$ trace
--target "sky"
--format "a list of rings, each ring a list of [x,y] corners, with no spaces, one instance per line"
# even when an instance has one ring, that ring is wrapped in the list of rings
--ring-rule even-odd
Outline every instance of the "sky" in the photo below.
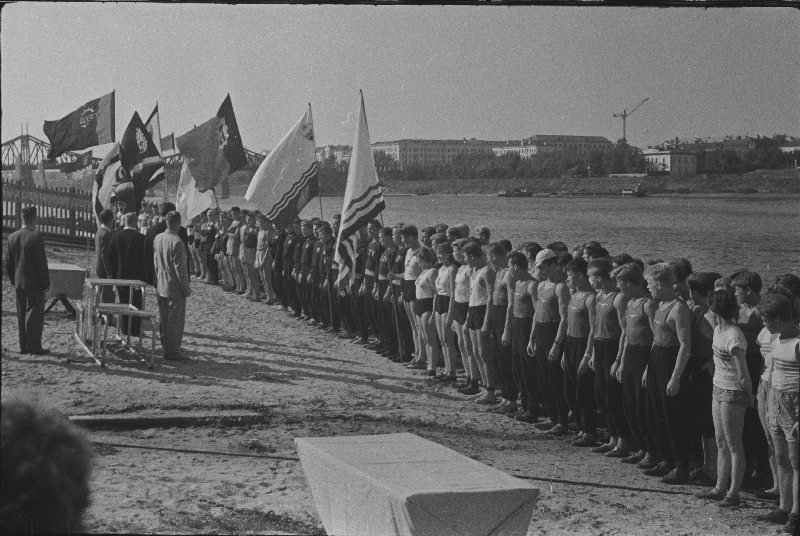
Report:
[[[800,134],[800,12],[787,8],[738,8],[734,9],[501,6],[389,6],[215,5],[124,3],[21,3],[5,5],[0,16],[2,142],[18,136],[23,123],[30,134],[43,139],[42,122],[60,118],[92,99],[116,90],[116,135],[119,140],[135,110],[145,119],[158,101],[162,134],[181,134],[211,118],[229,92],[245,146],[258,152],[274,147],[311,104],[317,145],[353,144],[361,88],[363,92],[372,142],[407,138],[515,140],[537,134],[598,135],[615,141],[622,136],[622,120],[612,116],[650,98],[628,118],[627,137],[630,144],[645,148],[668,139],[731,135]]]

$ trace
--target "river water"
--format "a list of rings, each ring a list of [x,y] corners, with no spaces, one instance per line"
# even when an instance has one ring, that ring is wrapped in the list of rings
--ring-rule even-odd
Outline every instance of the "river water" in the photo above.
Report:
[[[625,252],[645,260],[660,258],[668,260],[680,257],[690,259],[695,271],[716,271],[725,275],[744,268],[758,271],[767,283],[776,275],[789,272],[800,273],[800,198],[783,196],[599,198],[502,198],[484,195],[427,195],[423,196],[387,196],[383,222],[388,225],[401,221],[421,227],[438,223],[468,223],[472,229],[483,224],[491,229],[493,240],[508,238],[515,246],[524,241],[536,241],[543,245],[559,239],[572,246],[597,239],[613,254]],[[324,217],[328,220],[342,209],[342,198],[321,198]],[[223,208],[250,206],[242,197],[220,200]],[[320,216],[320,204],[315,198],[303,212],[302,217]]]

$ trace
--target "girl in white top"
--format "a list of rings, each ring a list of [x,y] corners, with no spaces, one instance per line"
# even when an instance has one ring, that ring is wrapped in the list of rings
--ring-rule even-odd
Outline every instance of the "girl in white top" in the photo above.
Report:
[[[798,414],[800,410],[800,334],[798,305],[800,297],[794,296],[785,287],[777,287],[774,291],[766,294],[757,308],[767,330],[776,337],[770,342],[773,367],[770,380],[771,384],[767,410],[767,416],[777,464],[777,480],[779,487],[779,508],[763,516],[759,516],[759,520],[777,523],[785,523],[784,532],[796,533],[798,514],[800,510],[800,502],[798,484],[800,473],[798,465]]]
[[[717,478],[716,487],[696,495],[701,498],[717,500],[720,507],[737,506],[740,502],[739,493],[745,470],[745,459],[742,440],[743,434],[745,409],[751,405],[753,400],[752,386],[745,359],[745,353],[747,345],[744,335],[737,325],[738,306],[734,293],[728,289],[714,291],[710,299],[709,309],[716,315],[718,323],[714,330],[713,343],[713,357],[715,365],[712,410],[718,452],[717,463]],[[730,485],[726,495],[725,486],[730,477]]]
[[[415,320],[418,326],[420,340],[425,345],[428,358],[428,368],[425,374],[430,377],[436,376],[436,371],[440,358],[433,308],[433,303],[436,292],[435,285],[437,270],[433,267],[437,256],[430,248],[422,246],[417,252],[421,272],[415,282],[416,299],[414,303]]]
[[[457,341],[465,369],[466,377],[464,383],[456,385],[462,394],[475,394],[479,392],[478,382],[480,375],[466,325],[470,294],[470,281],[471,269],[466,263],[462,248],[467,243],[467,239],[458,239],[453,244],[453,255],[456,262],[461,264],[454,275],[451,285],[453,292],[451,299],[446,322],[452,324],[452,328],[457,336]]]
[[[770,333],[765,326],[758,335],[756,340],[759,345],[761,354],[764,359],[764,367],[756,396],[756,406],[760,421],[764,430],[767,443],[769,464],[773,475],[777,475],[777,462],[771,437],[767,412],[767,404],[770,396],[773,365],[771,343],[778,336]],[[757,492],[755,497],[768,500],[774,500],[779,498],[778,478],[774,478],[772,488]]]
[[[439,269],[436,280],[436,294],[434,307],[436,327],[445,364],[445,370],[442,376],[437,379],[441,381],[455,381],[457,365],[456,360],[455,334],[452,327],[452,322],[448,322],[448,313],[452,296],[454,281],[458,268],[453,256],[453,247],[447,243],[437,245],[437,254],[439,261],[442,265]]]

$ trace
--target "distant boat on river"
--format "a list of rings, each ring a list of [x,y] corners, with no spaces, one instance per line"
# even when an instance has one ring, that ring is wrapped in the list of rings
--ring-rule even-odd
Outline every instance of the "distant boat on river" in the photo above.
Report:
[[[523,187],[524,188],[515,188],[509,191],[505,190],[502,191],[497,194],[498,197],[532,197],[533,194]]]

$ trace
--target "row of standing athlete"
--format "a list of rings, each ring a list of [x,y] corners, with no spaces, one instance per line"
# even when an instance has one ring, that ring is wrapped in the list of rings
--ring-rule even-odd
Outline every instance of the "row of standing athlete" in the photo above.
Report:
[[[644,263],[625,254],[613,257],[597,242],[586,243],[569,253],[565,244],[556,241],[544,248],[530,241],[514,251],[508,240],[489,243],[490,231],[481,227],[473,238],[467,225],[418,228],[400,223],[392,228],[374,220],[359,232],[354,282],[340,289],[334,253],[338,216],[331,226],[319,219],[293,221],[280,232],[259,213],[243,216],[235,208],[227,219],[220,220],[215,257],[227,287],[258,299],[261,286],[269,302],[282,306],[290,316],[364,346],[393,361],[422,372],[430,381],[449,384],[492,412],[534,425],[548,435],[634,465],[670,484],[714,484],[717,477],[717,439],[711,412],[714,314],[709,313],[709,297],[720,274],[705,272],[693,274],[690,262],[682,258],[667,264],[654,260],[646,273]],[[737,495],[739,487],[770,488],[757,493],[766,498],[778,497],[777,467],[767,428],[751,400],[744,412],[742,443],[746,462],[742,482],[730,484]],[[753,399],[758,391],[765,362],[757,339],[764,325],[756,311],[762,285],[757,273],[747,272],[732,276],[739,306],[737,321],[747,341],[746,361]],[[262,276],[251,284],[226,267],[230,258],[246,258],[230,244],[237,240],[242,248],[251,227],[257,229],[257,240],[248,246],[266,252],[257,270]],[[599,426],[604,421],[608,438]]]

